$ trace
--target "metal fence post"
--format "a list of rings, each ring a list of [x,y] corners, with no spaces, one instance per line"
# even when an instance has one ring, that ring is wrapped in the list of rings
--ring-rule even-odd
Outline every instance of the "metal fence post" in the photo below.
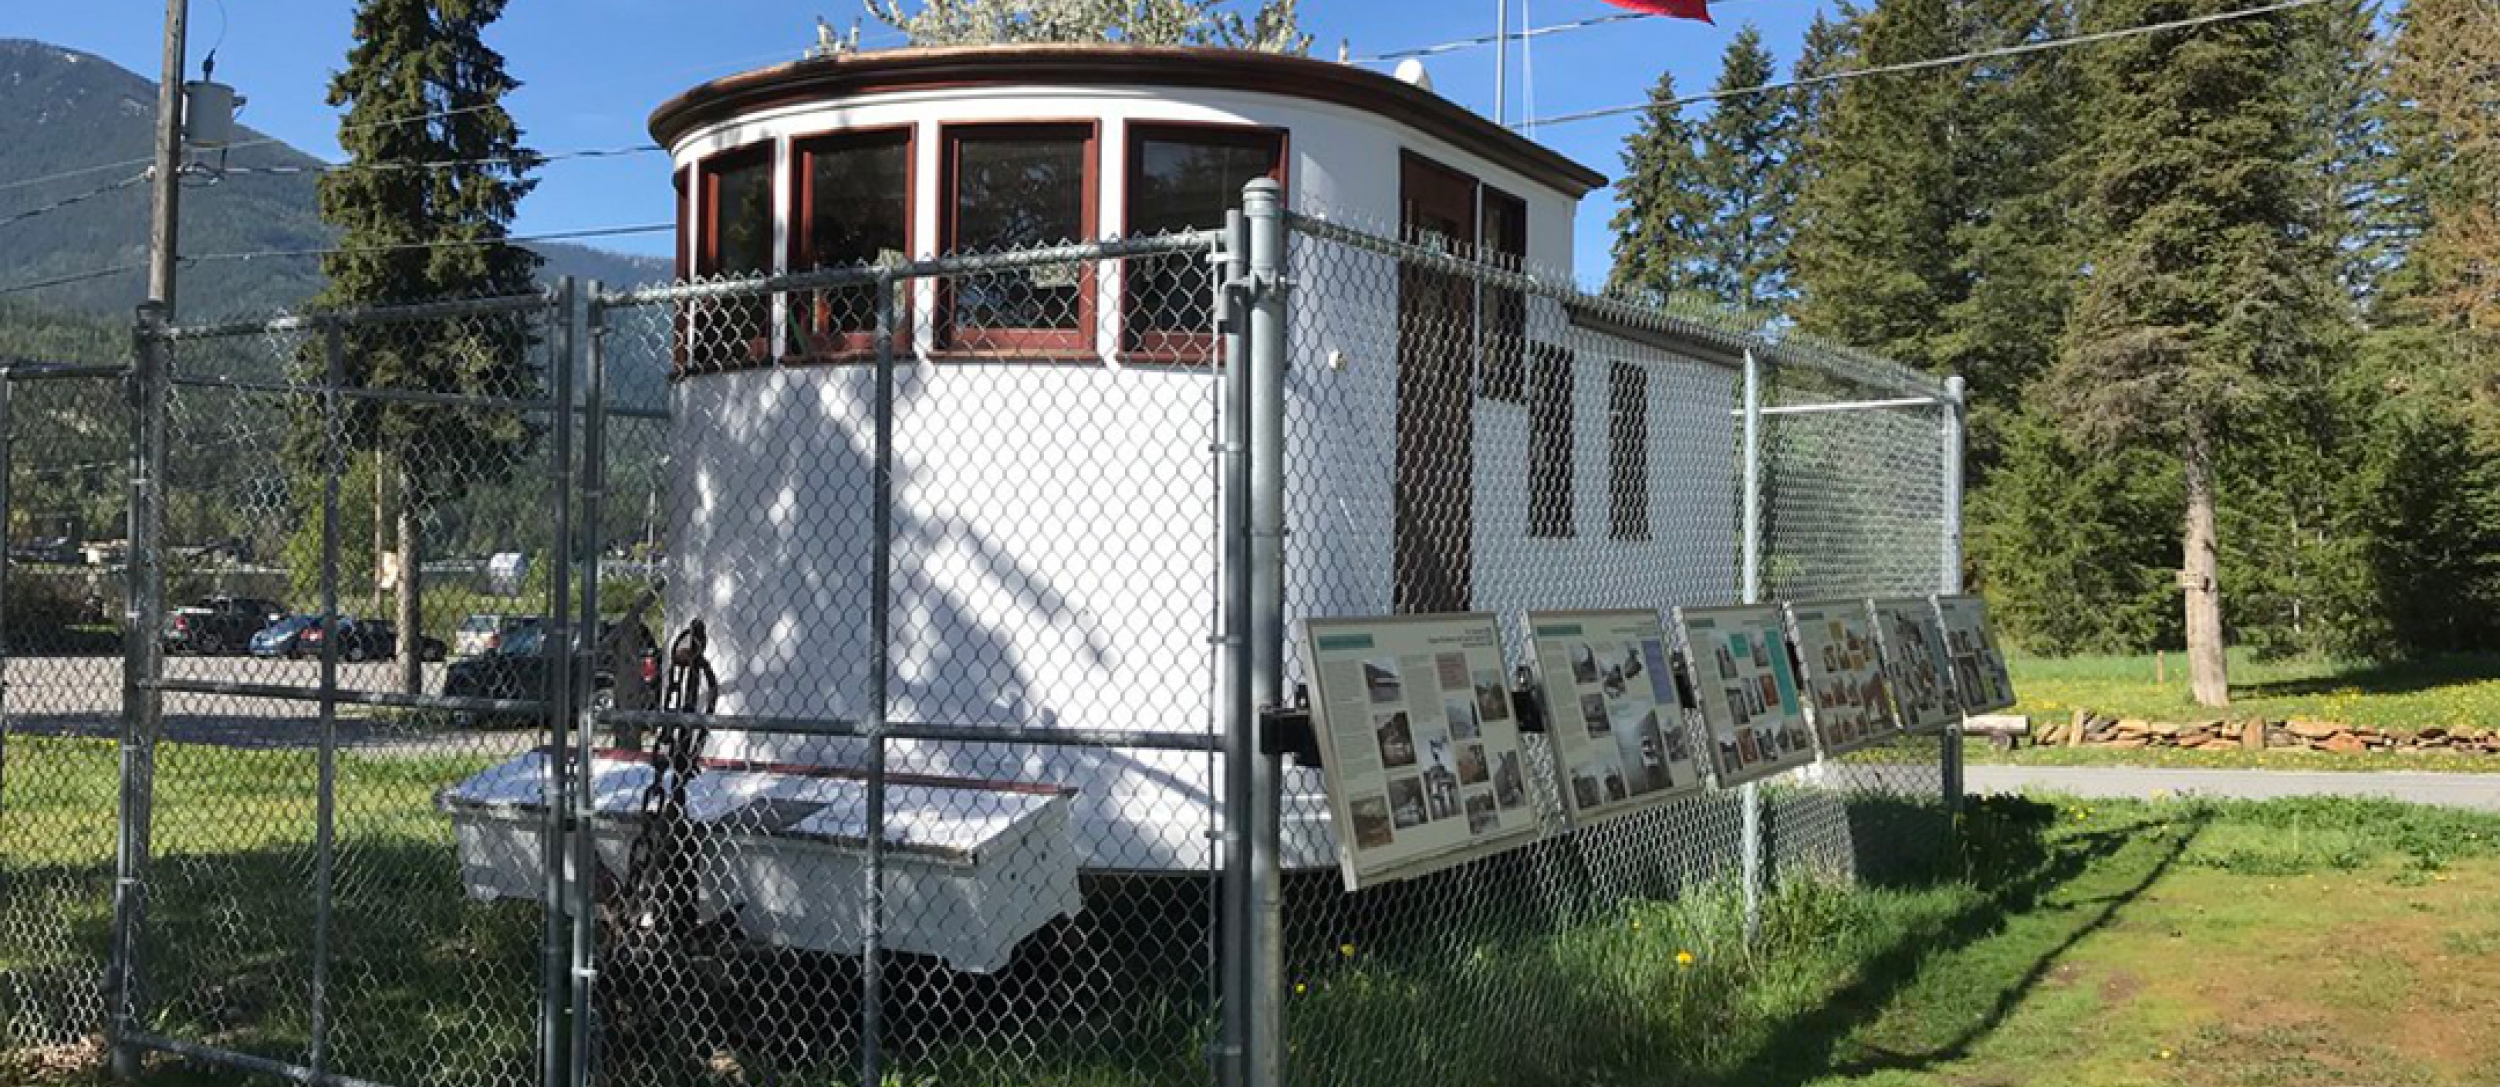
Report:
[[[163,620],[161,548],[161,492],[170,362],[166,333],[167,308],[157,302],[140,305],[134,335],[135,362],[130,381],[131,455],[128,478],[128,531],[122,732],[120,740],[119,797],[110,963],[108,1030],[112,1073],[121,1080],[135,1079],[140,1072],[140,1052],[131,1039],[136,1032],[143,963],[139,944],[145,918],[145,883],[151,849],[155,743],[161,722],[161,695],[156,687],[162,671],[160,630]]]
[[[1222,580],[1219,716],[1223,739],[1221,822],[1215,831],[1220,866],[1217,947],[1218,1006],[1221,1014],[1214,1064],[1217,1084],[1241,1087],[1249,1080],[1251,996],[1258,984],[1249,949],[1255,896],[1249,859],[1246,798],[1251,790],[1250,724],[1256,701],[1251,681],[1249,599],[1251,592],[1250,536],[1249,307],[1251,283],[1248,277],[1249,223],[1240,211],[1229,212],[1216,310],[1225,354],[1219,388],[1222,428],[1214,443],[1222,503],[1219,520]]]
[[[588,832],[570,817],[573,798],[581,789],[569,760],[574,666],[570,583],[572,474],[575,282],[564,276],[556,285],[546,307],[551,318],[546,353],[553,406],[551,472],[554,559],[546,641],[549,666],[542,695],[547,701],[546,813],[540,853],[544,879],[540,1003],[541,1077],[545,1087],[566,1084],[572,1034],[568,1024],[573,963],[570,956],[572,928],[566,916],[573,903],[572,884],[589,875],[569,871],[571,837]]]
[[[875,649],[868,686],[865,725],[867,752],[862,962],[861,1087],[878,1087],[883,1081],[882,1031],[884,990],[885,858],[884,836],[887,798],[887,753],[885,732],[890,706],[888,676],[892,663],[890,622],[891,592],[893,470],[894,334],[899,292],[906,282],[881,269],[876,281],[875,320],[875,386],[872,405],[874,438],[871,505],[870,640]]]
[[[345,346],[343,329],[335,319],[321,323],[325,364],[321,411],[323,439],[319,454],[322,465],[321,547],[319,577],[323,639],[319,669],[316,823],[315,921],[307,1064],[317,1077],[327,1071],[329,1022],[328,999],[335,879],[337,669],[340,635],[338,619],[339,507],[340,466],[335,459],[339,448],[341,387],[345,384]],[[415,632],[401,632],[402,650],[416,646],[422,636]]]
[[[603,510],[605,479],[605,311],[600,304],[601,282],[591,279],[583,296],[581,334],[573,345],[582,355],[584,420],[577,488],[582,507],[578,549],[582,570],[580,610],[584,632],[578,656],[587,664],[576,671],[575,686],[579,719],[570,756],[579,786],[573,790],[568,887],[571,911],[569,1085],[583,1087],[591,1081],[595,987],[597,979],[595,897],[599,872],[595,841],[596,798],[590,784],[599,721],[591,691],[600,655],[605,650],[599,633]],[[560,313],[569,326],[574,319],[573,306]],[[611,682],[622,684],[627,677],[617,674]]]
[[[1742,402],[1740,589],[1742,603],[1757,604],[1761,595],[1762,429],[1761,376],[1759,360],[1749,348],[1743,353]],[[1740,868],[1745,942],[1751,947],[1759,933],[1763,876],[1763,817],[1759,783],[1747,782],[1739,787],[1741,813]]]
[[[1240,387],[1244,392],[1247,481],[1247,645],[1239,648],[1248,667],[1248,688],[1257,705],[1245,723],[1249,731],[1247,780],[1251,915],[1247,928],[1249,969],[1247,1087],[1274,1087],[1284,1080],[1282,902],[1280,840],[1281,756],[1266,753],[1260,711],[1284,707],[1284,391],[1289,284],[1285,277],[1285,226],[1282,185],[1265,177],[1245,187],[1244,214],[1248,227],[1248,270],[1256,289],[1248,320],[1248,371]]]
[[[1940,402],[1940,442],[1943,488],[1939,591],[1945,594],[1958,594],[1962,589],[1962,526],[1965,383],[1959,374],[1946,377],[1944,396]],[[1949,811],[1958,815],[1963,801],[1963,764],[1962,729],[1958,720],[1946,729],[1940,768],[1945,802]]]
[[[13,501],[12,482],[15,444],[13,401],[14,375],[6,366],[0,366],[0,803],[6,798],[7,738],[10,730],[7,714],[7,698],[10,651],[6,613],[6,587],[9,562],[6,544],[6,527],[12,523]],[[5,818],[5,809],[0,807],[0,820]]]

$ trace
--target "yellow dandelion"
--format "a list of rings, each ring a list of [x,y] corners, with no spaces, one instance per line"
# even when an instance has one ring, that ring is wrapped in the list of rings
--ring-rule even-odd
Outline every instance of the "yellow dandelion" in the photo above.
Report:
[[[2163,1060],[2171,1060],[2175,1055],[2173,1051],[2167,1048],[2158,1050],[2157,1055],[2158,1059]]]
[[[1676,955],[1676,961],[1679,966],[1689,967],[1696,961],[1695,956],[1688,950],[1679,950]]]
[[[1294,990],[1297,995],[1305,994],[1309,991],[1306,983],[1297,981],[1294,986]]]
[[[1351,958],[1356,955],[1356,947],[1352,942],[1342,943],[1338,949],[1342,957]]]

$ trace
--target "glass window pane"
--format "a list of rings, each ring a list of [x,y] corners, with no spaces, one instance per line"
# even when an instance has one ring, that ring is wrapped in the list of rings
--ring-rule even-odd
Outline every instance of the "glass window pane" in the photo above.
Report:
[[[809,268],[840,267],[874,263],[904,254],[908,248],[908,137],[900,133],[867,144],[807,150],[811,204],[804,250]]]
[[[1063,128],[962,133],[955,138],[952,248],[958,252],[986,252],[1038,247],[1083,240],[1087,141],[1082,131]],[[954,283],[954,321],[959,327],[997,329],[1079,329],[1082,269],[1055,265],[1011,272],[964,276]]]
[[[899,261],[909,250],[909,137],[907,132],[891,132],[800,145],[808,200],[797,270],[853,266]],[[872,333],[875,327],[876,286],[869,283],[822,289],[795,301],[793,318],[802,336]],[[841,343],[811,339],[801,349],[812,354],[841,348]]]
[[[714,177],[718,235],[711,264],[704,271],[717,275],[749,275],[769,273],[772,269],[773,212],[770,158],[760,156],[722,169]]]
[[[1128,234],[1135,236],[1171,231],[1218,228],[1224,224],[1227,211],[1239,205],[1242,190],[1251,180],[1275,174],[1278,149],[1272,137],[1253,145],[1235,138],[1214,142],[1177,135],[1170,137],[1146,137],[1139,142],[1139,164],[1129,205]]]
[[[1133,237],[1223,227],[1227,212],[1239,205],[1242,189],[1255,178],[1276,176],[1282,140],[1266,133],[1174,132],[1167,135],[1142,133],[1136,138],[1126,232]],[[1137,333],[1213,333],[1210,273],[1206,262],[1189,254],[1131,260],[1127,273],[1127,319],[1132,347],[1153,346],[1139,343]]]

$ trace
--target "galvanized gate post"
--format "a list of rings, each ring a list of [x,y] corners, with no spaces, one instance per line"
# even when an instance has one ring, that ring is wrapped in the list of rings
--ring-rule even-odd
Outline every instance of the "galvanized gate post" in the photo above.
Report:
[[[14,374],[7,367],[0,367],[0,804],[5,802],[8,753],[6,743],[10,728],[7,713],[7,695],[10,658],[7,634],[6,587],[9,559],[6,546],[7,528],[11,523],[13,493],[10,485],[13,474],[15,441],[13,403]],[[5,808],[0,806],[0,819],[5,819]]]
[[[549,668],[539,697],[546,699],[547,775],[542,789],[546,812],[539,855],[543,871],[540,1001],[541,1083],[551,1087],[567,1082],[571,1042],[572,926],[566,917],[574,902],[573,885],[587,874],[569,872],[569,842],[584,831],[571,816],[574,797],[583,790],[569,760],[574,666],[569,559],[572,542],[574,325],[576,290],[572,277],[562,277],[548,299],[549,339],[546,349],[553,409],[550,485],[553,492],[553,568],[547,637]]]
[[[143,977],[140,941],[147,908],[145,888],[151,850],[155,746],[161,722],[162,643],[161,493],[171,359],[166,333],[167,308],[158,303],[143,303],[138,309],[128,403],[132,428],[128,481],[128,530],[122,731],[120,739],[119,792],[107,1023],[111,1070],[118,1079],[134,1080],[140,1072],[140,1050],[134,1043]]]
[[[1282,889],[1281,884],[1281,758],[1262,737],[1264,711],[1284,709],[1284,393],[1289,282],[1285,278],[1286,227],[1281,184],[1263,177],[1245,187],[1244,214],[1248,227],[1248,272],[1255,290],[1248,321],[1248,371],[1242,384],[1246,419],[1240,431],[1246,439],[1247,513],[1246,646],[1235,647],[1248,667],[1248,691],[1257,704],[1247,720],[1249,866],[1248,980],[1247,1087],[1276,1087],[1284,1081]]]
[[[1941,465],[1943,488],[1939,592],[1954,595],[1962,591],[1962,526],[1965,382],[1959,374],[1946,378],[1944,394],[1939,404]],[[1949,811],[1957,815],[1962,811],[1963,789],[1962,727],[1957,719],[1945,732],[1940,768],[1944,798]]]
[[[580,612],[583,630],[577,655],[585,664],[576,670],[574,689],[579,718],[571,753],[558,752],[558,758],[570,758],[578,787],[574,789],[566,878],[571,922],[571,944],[568,977],[570,1030],[566,1085],[584,1087],[592,1078],[595,985],[597,979],[595,897],[599,872],[595,841],[596,797],[590,783],[599,722],[592,689],[602,645],[599,633],[603,503],[605,483],[605,317],[599,280],[590,280],[584,293],[581,333],[574,346],[582,354],[584,419],[577,487],[582,509],[577,549],[581,566]],[[569,324],[575,317],[569,305],[560,315]],[[612,682],[625,682],[620,674]]]
[[[1759,603],[1761,593],[1762,413],[1760,364],[1752,349],[1743,354],[1741,403],[1742,407],[1740,585],[1741,602],[1747,604]],[[1763,869],[1762,846],[1763,814],[1758,782],[1745,782],[1739,788],[1741,811],[1740,868],[1745,942],[1750,947],[1759,935]]]
[[[885,732],[890,708],[888,676],[893,661],[890,629],[893,489],[894,334],[899,292],[908,281],[896,279],[889,269],[880,269],[875,282],[875,389],[871,400],[874,438],[871,505],[870,640],[875,649],[871,663],[864,728],[867,750],[862,962],[860,1082],[864,1087],[879,1087],[883,1082],[882,1032],[884,1005],[885,846],[887,753]]]

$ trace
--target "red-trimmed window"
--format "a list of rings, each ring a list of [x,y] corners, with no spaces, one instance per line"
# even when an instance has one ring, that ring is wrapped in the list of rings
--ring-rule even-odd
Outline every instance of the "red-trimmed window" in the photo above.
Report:
[[[773,270],[774,208],[771,146],[767,145],[717,154],[699,164],[700,218],[693,271],[698,278],[713,279],[769,275]],[[695,303],[690,357],[696,370],[717,369],[768,361],[771,349],[771,297],[761,293],[749,293]]]
[[[1136,124],[1129,128],[1125,230],[1131,238],[1223,227],[1229,211],[1239,206],[1243,187],[1260,177],[1284,180],[1285,133],[1279,130],[1230,125],[1186,124]],[[1211,360],[1214,340],[1213,268],[1197,253],[1128,260],[1124,270],[1125,350],[1153,357],[1194,363]]]
[[[798,140],[793,143],[791,188],[794,225],[789,232],[791,272],[900,262],[909,256],[912,219],[912,131],[907,127],[838,133]],[[823,358],[874,350],[877,298],[873,282],[794,293],[789,300],[792,338],[786,350],[800,357]],[[908,325],[899,311],[890,330],[899,338]]]
[[[974,254],[1029,249],[1090,239],[1095,230],[1096,181],[1094,124],[1018,124],[949,126],[943,130],[942,249],[949,254]],[[1012,353],[1089,353],[1096,309],[1093,268],[1086,263],[1070,262],[953,277],[940,283],[940,347],[952,351]]]

